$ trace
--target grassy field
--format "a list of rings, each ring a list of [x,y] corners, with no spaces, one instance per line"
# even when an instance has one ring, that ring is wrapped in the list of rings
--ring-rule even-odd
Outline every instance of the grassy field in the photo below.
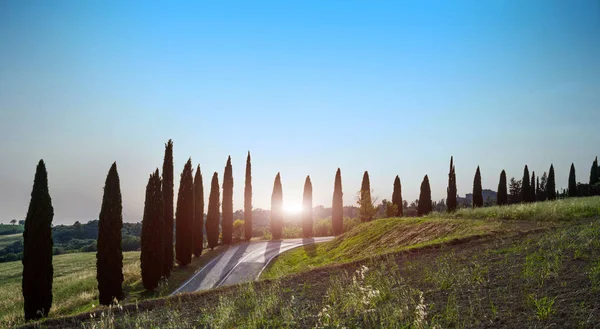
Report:
[[[45,323],[50,328],[188,328],[197,327],[224,328],[284,328],[307,327],[330,328],[463,328],[471,327],[542,328],[590,328],[599,326],[600,292],[600,218],[570,222],[555,229],[468,241],[439,248],[430,248],[408,253],[402,252],[340,265],[320,268],[274,280],[268,280],[227,287],[201,293],[183,295],[100,311],[73,318],[66,318]]]
[[[436,218],[495,219],[518,220],[541,221],[566,221],[600,216],[600,196],[577,198],[560,199],[562,200],[540,202],[525,204],[517,204],[498,207],[498,206],[473,209],[469,208],[460,209],[454,213],[450,214],[444,213],[432,213],[429,217]]]
[[[23,237],[22,232],[21,234],[1,235],[0,236],[0,249],[1,249],[17,241],[23,240],[22,239]]]
[[[55,256],[53,260],[54,270],[53,293],[53,302],[49,317],[71,315],[91,310],[98,305],[98,296],[96,276],[96,252],[88,253],[73,253]],[[219,251],[218,247],[214,251],[205,252],[200,258],[194,258],[191,264],[184,268],[175,267],[168,282],[164,283],[154,292],[145,291],[142,285],[139,260],[140,252],[124,252],[124,287],[126,298],[125,302],[133,302],[167,295],[174,290],[201,266],[214,257]],[[23,323],[23,301],[21,289],[22,264],[20,260],[15,262],[0,263],[0,328],[9,328]]]
[[[297,248],[283,254],[273,261],[267,269],[261,274],[261,279],[270,279],[327,265],[345,263],[387,253],[435,245],[457,239],[508,232],[521,229],[529,229],[537,225],[533,223],[520,223],[490,220],[445,219],[428,218],[386,218],[362,224],[351,231],[330,242]]]

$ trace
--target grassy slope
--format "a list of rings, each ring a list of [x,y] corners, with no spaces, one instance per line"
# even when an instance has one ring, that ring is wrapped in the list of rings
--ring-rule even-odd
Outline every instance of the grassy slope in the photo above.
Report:
[[[543,223],[563,221],[600,216],[600,197],[586,197],[534,203],[472,209],[462,209],[452,214],[434,213],[427,217],[406,219],[400,218],[382,219],[363,224],[333,241],[313,247],[298,248],[283,254],[271,263],[261,276],[262,279],[270,279],[326,265],[343,263],[388,252],[394,252],[406,249],[441,243],[453,239],[495,232],[505,232],[518,229],[521,222],[516,225],[515,221],[527,221],[531,223]],[[514,221],[500,221],[496,219],[505,219]]]
[[[600,217],[585,221],[570,222],[558,228],[541,232],[470,241],[440,249],[422,249],[418,252],[394,254],[336,266],[331,266],[277,279],[233,286],[196,294],[181,295],[166,299],[143,302],[138,305],[125,306],[124,311],[104,310],[104,317],[97,311],[94,320],[87,315],[45,323],[52,328],[79,328],[83,326],[89,328],[186,328],[197,327],[230,328],[289,327],[352,328],[463,328],[467,327],[494,328],[567,328],[590,328],[599,326],[600,292]]]
[[[386,218],[362,224],[351,231],[330,242],[295,249],[283,254],[271,263],[261,276],[261,279],[270,279],[293,273],[309,270],[316,267],[353,261],[382,254],[443,243],[455,239],[478,235],[486,235],[513,230],[521,226],[501,221],[493,221],[458,219],[406,218]]]
[[[54,317],[64,315],[71,315],[90,310],[98,303],[98,297],[96,275],[96,253],[73,253],[53,256],[54,273],[53,290],[53,302],[49,317]],[[184,268],[175,267],[168,282],[163,284],[154,292],[145,291],[142,285],[139,258],[140,252],[124,252],[124,289],[126,293],[126,302],[131,302],[168,295],[200,267],[219,253],[221,249],[217,248],[213,251],[208,251],[199,258],[193,258],[192,263]],[[22,264],[20,260],[14,262],[0,263],[0,328],[10,327],[23,323],[23,300],[21,290],[21,282]]]
[[[1,249],[17,241],[22,240],[22,238],[23,236],[21,232],[20,234],[2,235],[0,235],[0,249]]]

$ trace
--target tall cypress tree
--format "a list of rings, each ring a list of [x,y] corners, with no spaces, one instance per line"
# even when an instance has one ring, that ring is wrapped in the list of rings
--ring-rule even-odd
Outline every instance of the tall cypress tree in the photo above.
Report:
[[[535,173],[536,172],[532,171],[530,189],[530,202],[534,202],[537,201],[536,186],[536,182],[535,177],[536,179]]]
[[[578,195],[576,179],[576,176],[574,164],[572,163],[570,170],[568,184],[568,196],[571,197],[577,197]]]
[[[204,199],[203,180],[200,165],[198,165],[196,171],[194,179],[194,217],[193,222],[193,253],[195,257],[199,257],[203,251],[204,229]]]
[[[194,189],[191,158],[187,160],[181,175],[177,201],[176,218],[176,259],[180,266],[187,266],[191,261],[193,250],[193,235],[194,199]]]
[[[451,157],[449,175],[448,185],[447,192],[447,211],[452,212],[456,210],[457,206],[457,192],[456,179],[455,168],[453,162],[453,157]]]
[[[432,207],[431,192],[429,180],[427,175],[425,175],[420,189],[420,193],[417,212],[419,216],[427,215],[432,211]]]
[[[167,278],[169,277],[173,266],[174,256],[173,246],[174,226],[174,180],[173,157],[173,143],[170,139],[165,146],[165,151],[162,172],[162,188],[164,208],[164,250],[163,254],[164,258],[163,265],[163,276]]]
[[[483,205],[483,201],[481,177],[480,170],[479,166],[478,166],[475,174],[473,186],[473,208],[482,207]]]
[[[252,237],[253,230],[252,219],[252,186],[251,165],[251,161],[250,152],[248,151],[247,159],[246,164],[245,181],[244,198],[244,226],[245,238],[248,242]]]
[[[99,302],[103,305],[110,305],[114,299],[121,300],[124,298],[122,287],[122,283],[124,279],[122,270],[123,266],[122,243],[122,238],[121,234],[122,226],[122,201],[119,178],[115,161],[111,167],[108,173],[105,184],[101,210],[99,216],[97,246],[97,276],[99,296]]]
[[[551,164],[549,171],[547,184],[546,189],[547,199],[550,200],[556,200],[557,196],[556,191],[555,178],[555,174],[553,166],[553,164]]]
[[[276,240],[281,239],[281,237],[283,226],[283,216],[282,207],[283,203],[282,188],[280,173],[278,173],[275,179],[272,195],[271,202],[271,210],[270,215],[271,219],[270,224],[272,236],[272,239]]]
[[[309,176],[307,176],[305,182],[304,187],[303,198],[302,219],[303,237],[307,238],[312,237],[313,233],[313,218],[312,195],[312,184]]]
[[[233,232],[233,181],[232,172],[231,157],[228,157],[224,172],[223,181],[223,193],[222,216],[222,240],[223,244],[231,244],[232,240]]]
[[[392,200],[392,204],[396,206],[397,208],[396,214],[393,214],[397,217],[402,217],[403,215],[403,211],[402,192],[401,183],[399,177],[400,176],[396,176],[394,181],[393,188]]]
[[[525,165],[523,177],[522,179],[521,196],[522,201],[526,203],[531,202],[530,197],[531,199],[531,193],[530,188],[531,190],[529,171],[527,165]]]
[[[164,218],[164,209],[161,182],[158,169],[150,176],[146,189],[146,194],[143,218],[142,222],[141,243],[141,253],[140,258],[142,282],[145,289],[152,290],[158,286],[163,270],[162,263],[164,258],[163,254],[164,250],[163,242],[164,236],[163,230]]]
[[[539,176],[537,177],[536,178],[536,201],[543,201],[541,200],[542,194],[540,188],[540,180]]]
[[[500,205],[499,206],[508,204],[508,199],[507,180],[505,170],[502,170],[500,177],[498,186],[497,199],[497,205]]]
[[[599,173],[600,175],[600,170],[598,166],[598,158],[596,157],[592,164],[590,172],[590,176],[589,185],[591,186],[599,182],[600,182],[600,178]]]
[[[23,235],[23,254],[22,291],[24,303],[24,316],[26,321],[48,316],[52,303],[52,287],[53,273],[52,256],[53,242],[51,228],[54,213],[51,198],[49,194],[47,173],[44,161],[40,160],[37,166],[28,211],[26,217]]]
[[[215,172],[212,177],[208,208],[207,212],[206,227],[206,233],[207,237],[208,247],[212,249],[218,245],[219,229],[219,222],[220,218],[219,209],[220,195],[218,179],[218,174]]]
[[[364,204],[363,207],[371,208],[372,202],[370,187],[370,181],[368,171],[364,171],[360,193],[360,202]],[[372,216],[370,214],[370,210],[366,213],[361,216],[361,221],[366,222],[372,220]]]
[[[335,176],[333,197],[332,208],[332,227],[335,235],[339,235],[343,233],[343,197],[341,176],[341,172],[340,168],[338,168]]]

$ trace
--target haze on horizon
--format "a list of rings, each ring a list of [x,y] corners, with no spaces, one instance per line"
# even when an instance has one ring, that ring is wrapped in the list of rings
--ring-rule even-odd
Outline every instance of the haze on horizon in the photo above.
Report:
[[[501,169],[506,169],[508,177],[521,177],[525,163],[539,175],[554,163],[558,188],[566,187],[570,163],[575,162],[578,181],[587,182],[593,157],[600,154],[600,64],[600,3],[596,1],[509,0],[505,1],[287,1],[177,2],[63,1],[59,2],[7,0],[0,3],[0,222],[25,218],[37,162],[43,157],[48,170],[49,185],[55,212],[54,225],[98,218],[104,182],[110,165],[116,160],[120,174],[125,222],[141,221],[145,187],[149,174],[162,164],[165,141],[174,140],[175,190],[186,159],[201,165],[206,197],[212,172],[218,171],[220,184],[228,154],[232,157],[234,180],[234,210],[242,209],[246,151],[252,151],[253,207],[268,209],[275,175],[281,171],[285,204],[300,205],[305,175],[312,176],[314,205],[331,206],[335,170],[341,167],[345,205],[355,205],[363,171],[368,169],[375,197],[390,199],[394,176],[401,177],[404,200],[416,200],[423,175],[429,174],[433,200],[445,199],[450,155],[455,157],[459,196],[471,192],[476,166],[481,166],[483,188],[496,190]]]

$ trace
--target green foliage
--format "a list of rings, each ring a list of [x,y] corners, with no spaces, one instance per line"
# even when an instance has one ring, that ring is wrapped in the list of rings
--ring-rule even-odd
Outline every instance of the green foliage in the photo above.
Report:
[[[418,216],[428,215],[432,210],[432,205],[431,192],[429,180],[427,175],[425,175],[420,189],[420,193],[417,211]]]
[[[99,219],[97,247],[97,276],[99,296],[99,302],[103,305],[108,305],[112,303],[114,299],[122,300],[124,296],[122,288],[123,278],[123,260],[121,240],[121,230],[123,225],[122,214],[122,202],[119,178],[116,163],[113,163],[107,176],[104,189],[104,194]]]
[[[165,149],[162,172],[162,188],[164,207],[164,250],[163,254],[164,258],[163,265],[163,276],[167,278],[169,277],[173,267],[174,257],[173,245],[174,213],[174,179],[173,156],[173,143],[170,139],[165,145]]]
[[[333,235],[332,222],[331,218],[326,218],[324,219],[320,219],[314,222],[314,236],[319,237],[329,236]]]
[[[590,174],[589,185],[592,186],[595,184],[600,182],[600,169],[598,165],[598,159],[596,156],[595,160],[594,160],[590,170]]]
[[[370,181],[368,171],[365,171],[363,177],[362,181],[361,188],[358,195],[359,215],[361,221],[366,222],[371,221],[374,217],[377,211],[371,198]]]
[[[508,204],[508,200],[507,181],[505,169],[501,171],[497,192],[497,205],[500,205],[499,206]]]
[[[233,222],[233,181],[232,172],[231,157],[228,157],[224,172],[223,181],[223,192],[222,215],[222,242],[226,245],[231,244],[232,240]]]
[[[162,264],[164,257],[163,253],[164,249],[163,243],[164,209],[162,193],[162,183],[157,169],[150,177],[146,189],[146,193],[144,211],[142,224],[141,249],[141,254],[140,258],[142,282],[145,289],[152,290],[158,286],[162,273],[163,268]]]
[[[245,225],[244,220],[238,219],[236,219],[233,223],[233,237],[236,241],[240,241],[241,240],[243,235],[244,235]]]
[[[215,172],[213,175],[211,183],[211,189],[209,197],[209,201],[207,213],[206,226],[206,233],[208,245],[209,248],[214,249],[218,245],[219,233],[219,221],[220,217],[219,210],[220,195],[218,179],[218,174]]]
[[[200,165],[198,165],[196,171],[194,179],[194,207],[193,230],[193,253],[195,257],[199,257],[202,253],[203,249],[204,231],[204,197],[203,180]]]
[[[479,166],[478,166],[475,174],[473,186],[473,208],[483,207],[483,196],[480,170]]]
[[[384,200],[385,202],[385,216],[386,218],[395,217],[399,217],[397,216],[396,216],[398,212],[398,206],[390,201]]]
[[[556,200],[557,196],[556,194],[555,175],[553,164],[551,164],[549,171],[547,185],[546,184],[546,189],[547,199],[550,200]]]
[[[398,175],[397,177],[396,175],[393,186],[392,203],[393,207],[390,207],[390,211],[395,209],[395,212],[386,213],[386,217],[403,217],[403,209],[402,190],[401,183]],[[387,212],[388,207],[386,207]]]
[[[24,309],[25,321],[48,316],[52,303],[52,293],[53,275],[52,252],[53,242],[51,232],[51,227],[54,214],[51,198],[49,194],[47,173],[44,161],[40,160],[37,166],[28,211],[26,217],[23,235],[23,244],[24,248],[23,255],[22,291],[24,303]]]
[[[531,202],[535,201],[531,199],[531,187],[532,189],[531,182],[528,167],[529,166],[525,165],[522,181],[521,179],[521,201],[526,203]]]
[[[309,176],[307,176],[305,182],[304,186],[303,199],[302,214],[302,218],[303,238],[313,237],[313,222],[314,222],[313,218],[312,195],[312,184]]]
[[[578,190],[577,187],[576,176],[574,164],[572,163],[569,174],[568,185],[568,196],[571,197],[575,197],[579,196]]]
[[[244,225],[245,238],[248,242],[252,237],[252,230],[253,226],[252,219],[252,187],[251,164],[251,158],[249,150],[248,152],[246,164],[245,180],[244,199]]]
[[[176,216],[176,259],[180,266],[185,266],[191,262],[193,250],[193,242],[194,194],[194,188],[191,159],[188,159],[185,165],[181,176],[177,201]]]
[[[339,167],[336,172],[334,186],[333,198],[332,207],[332,221],[333,231],[335,235],[340,235],[344,231],[343,226],[343,197],[341,177],[341,171]]]
[[[277,240],[281,239],[282,230],[283,226],[283,200],[282,187],[280,173],[278,173],[275,179],[271,200],[270,229],[271,229],[272,239]]]
[[[451,157],[448,183],[447,194],[447,199],[446,203],[448,212],[452,212],[456,210],[457,206],[457,191],[456,180],[455,167],[453,163],[453,157]]]
[[[24,229],[24,225],[12,225],[0,224],[0,236],[6,235],[10,235],[22,233]]]
[[[368,222],[372,220],[376,215],[378,210],[375,206],[373,200],[372,202],[370,191],[363,190],[361,189],[358,196],[357,203],[359,207],[358,211],[361,222]]]
[[[536,317],[541,321],[546,321],[551,315],[555,314],[556,310],[552,308],[557,297],[551,299],[546,296],[538,299],[532,293],[528,297],[528,301],[534,306],[535,310]]]

